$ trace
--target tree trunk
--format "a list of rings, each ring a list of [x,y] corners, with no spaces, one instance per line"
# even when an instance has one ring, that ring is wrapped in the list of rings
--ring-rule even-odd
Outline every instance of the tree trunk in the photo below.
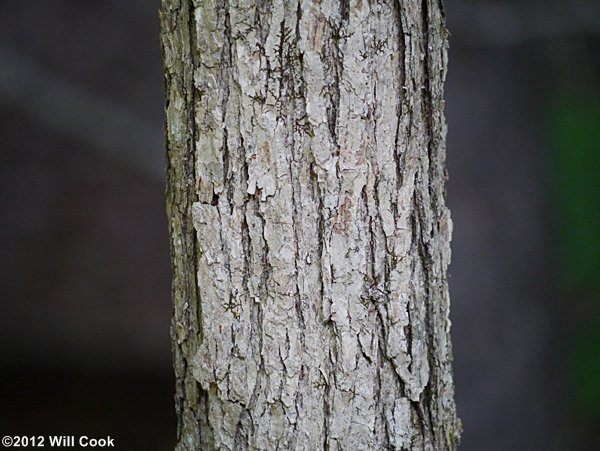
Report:
[[[444,203],[445,124],[443,117],[442,85],[446,69],[446,34],[440,0],[369,1],[293,0],[163,0],[161,19],[165,68],[168,157],[167,206],[172,247],[174,312],[173,329],[179,450],[245,449],[352,450],[455,450],[460,426],[454,408],[446,271],[450,256],[451,221]]]

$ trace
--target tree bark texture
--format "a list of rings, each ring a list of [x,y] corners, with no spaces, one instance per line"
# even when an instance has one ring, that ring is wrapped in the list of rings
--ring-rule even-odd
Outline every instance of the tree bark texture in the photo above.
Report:
[[[366,1],[318,0],[163,0],[161,19],[165,69],[168,158],[167,204],[172,249],[174,310],[173,329],[179,450],[272,450],[440,450],[455,449],[460,428],[454,407],[446,271],[450,258],[451,220],[444,202],[445,125],[443,115],[442,85],[446,69],[446,34],[440,0]]]

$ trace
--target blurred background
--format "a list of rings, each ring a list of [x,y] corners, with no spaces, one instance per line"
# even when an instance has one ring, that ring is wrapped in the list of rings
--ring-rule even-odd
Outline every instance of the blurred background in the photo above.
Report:
[[[158,16],[159,0],[4,0],[0,2],[0,360],[1,434],[79,434],[112,435],[120,449],[171,450],[175,441],[174,388],[169,341],[170,307],[170,273],[164,200],[163,99]],[[446,88],[448,135],[448,201],[454,220],[453,260],[450,271],[457,405],[464,426],[461,450],[594,450],[600,423],[600,18],[600,1],[445,0],[451,36],[450,67]]]

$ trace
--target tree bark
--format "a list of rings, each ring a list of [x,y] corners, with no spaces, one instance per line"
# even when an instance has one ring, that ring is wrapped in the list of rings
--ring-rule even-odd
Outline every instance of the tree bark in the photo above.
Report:
[[[450,258],[451,220],[444,202],[445,125],[443,115],[442,85],[446,69],[446,32],[439,0],[370,1],[296,0],[163,0],[161,19],[165,70],[168,159],[167,201],[173,264],[173,332],[179,450],[245,449],[352,450],[455,450],[460,427],[454,410],[446,271]]]

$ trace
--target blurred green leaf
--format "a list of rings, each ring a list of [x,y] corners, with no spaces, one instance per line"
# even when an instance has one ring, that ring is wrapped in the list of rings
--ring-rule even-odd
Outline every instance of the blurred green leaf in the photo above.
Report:
[[[596,327],[591,327],[578,330],[570,349],[569,361],[571,381],[571,392],[573,395],[574,404],[578,411],[585,416],[598,416],[600,413],[600,330]]]
[[[596,288],[600,281],[600,99],[594,96],[583,98],[576,96],[562,95],[552,110],[552,134],[555,153],[555,191],[557,198],[561,272],[566,288],[581,292]]]
[[[592,95],[582,96],[565,94],[557,97],[551,112],[551,134],[554,151],[554,167],[552,183],[554,195],[553,203],[557,213],[559,257],[558,261],[561,287],[576,311],[587,312],[576,324],[568,348],[568,369],[570,374],[572,401],[579,414],[588,419],[600,416],[600,309],[598,296],[600,285],[600,97]]]

